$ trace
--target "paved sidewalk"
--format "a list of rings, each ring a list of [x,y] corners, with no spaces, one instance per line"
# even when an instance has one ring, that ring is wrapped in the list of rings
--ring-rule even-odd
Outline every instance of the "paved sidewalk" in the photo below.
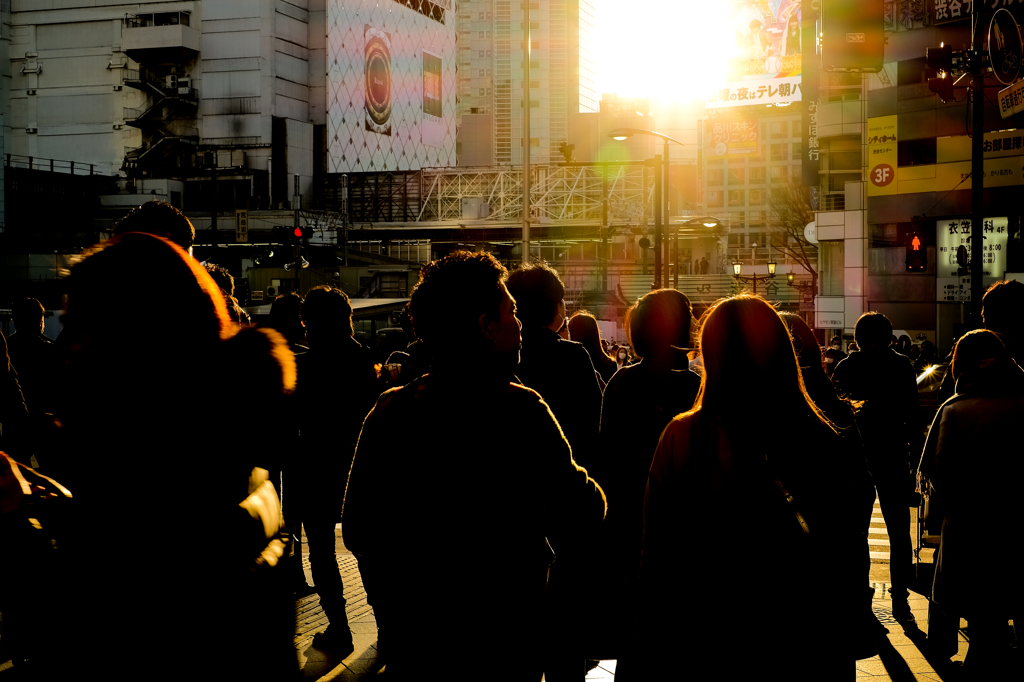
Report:
[[[343,577],[349,622],[354,637],[355,651],[345,660],[334,658],[312,647],[312,634],[326,627],[327,623],[315,594],[297,601],[299,621],[295,642],[304,677],[309,681],[350,680],[375,680],[381,667],[376,648],[376,625],[372,610],[367,603],[355,558],[339,549],[338,562]],[[952,662],[929,659],[925,652],[925,634],[927,630],[927,599],[911,591],[910,604],[921,631],[908,636],[892,617],[892,604],[887,591],[889,584],[886,580],[873,580],[871,584],[876,589],[873,610],[878,619],[889,631],[887,638],[880,642],[880,655],[856,662],[856,677],[881,682],[956,682],[967,647],[967,641],[962,629],[959,635],[959,650]],[[614,679],[615,661],[602,661],[585,679],[610,681]],[[888,565],[875,564],[872,572],[874,576],[888,577]],[[310,583],[308,559],[304,558],[304,566]],[[961,620],[961,628],[967,624]]]

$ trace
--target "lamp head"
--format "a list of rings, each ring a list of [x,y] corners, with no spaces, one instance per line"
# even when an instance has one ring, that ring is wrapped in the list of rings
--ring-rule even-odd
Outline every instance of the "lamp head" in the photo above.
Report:
[[[733,268],[734,276],[739,277],[741,273],[741,269],[742,265],[738,260],[732,264]]]
[[[632,136],[633,133],[623,129],[617,129],[610,132],[608,136],[617,141],[622,141],[627,139]]]
[[[718,226],[719,223],[716,221],[707,221],[702,223],[704,227],[712,228]]]
[[[770,277],[776,275],[776,262],[769,260],[767,264],[768,269]]]

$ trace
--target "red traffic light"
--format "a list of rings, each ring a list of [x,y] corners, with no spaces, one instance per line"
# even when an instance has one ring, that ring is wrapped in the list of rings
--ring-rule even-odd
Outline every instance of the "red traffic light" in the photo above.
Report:
[[[954,83],[952,78],[944,74],[943,76],[928,79],[928,84],[929,90],[938,95],[941,101],[944,103],[955,100],[954,89]]]
[[[300,238],[304,236],[303,233],[303,229],[300,227],[296,227],[293,229],[293,233],[296,238]]]
[[[906,239],[906,268],[907,272],[924,272],[927,268],[927,251],[920,234],[913,232],[907,234]]]

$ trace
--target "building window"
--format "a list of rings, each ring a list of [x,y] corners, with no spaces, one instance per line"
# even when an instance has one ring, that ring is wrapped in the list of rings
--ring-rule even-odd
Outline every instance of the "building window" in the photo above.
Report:
[[[485,32],[483,31],[479,31],[478,34],[478,39],[482,39],[481,40],[485,38]]]
[[[540,88],[540,84],[539,80],[531,80],[530,83],[530,87],[531,89],[536,88]]]
[[[753,167],[748,170],[750,170],[749,175],[750,183],[753,184],[763,183],[765,180],[765,167]]]
[[[479,77],[485,77],[485,69],[479,69],[478,72]]]
[[[902,141],[897,142],[898,166],[932,165],[936,163],[936,138]],[[832,166],[838,169],[837,164]]]
[[[708,177],[708,186],[721,186],[723,183],[723,179],[724,173],[723,169],[710,169],[707,171]]]
[[[770,136],[774,139],[789,137],[789,122],[786,120],[770,121]]]
[[[751,189],[749,192],[749,204],[757,206],[763,203],[764,194],[764,190],[760,189]]]
[[[728,184],[733,185],[741,185],[745,184],[745,177],[746,173],[744,168],[730,167],[728,170]]]
[[[775,161],[778,160],[782,160],[786,158],[786,144],[771,144],[771,160]]]
[[[485,55],[485,51],[483,50],[479,50],[478,52],[478,56],[482,59]]]
[[[722,192],[719,190],[709,190],[707,193],[707,203],[708,207],[722,207],[723,203],[722,198]]]
[[[486,57],[489,58],[492,56],[492,50],[488,49],[487,51],[486,49]]]
[[[485,96],[486,92],[486,89],[481,87],[480,89],[479,87],[479,96]]]
[[[481,20],[484,20],[485,18],[485,12],[481,11],[480,10],[478,18]]]
[[[728,205],[732,207],[744,206],[744,190],[729,190],[728,195]]]
[[[792,155],[791,157],[793,161],[802,161],[802,144],[798,142],[795,143],[792,143]]]
[[[788,179],[787,166],[773,166],[771,169],[771,180],[773,183],[784,182]]]

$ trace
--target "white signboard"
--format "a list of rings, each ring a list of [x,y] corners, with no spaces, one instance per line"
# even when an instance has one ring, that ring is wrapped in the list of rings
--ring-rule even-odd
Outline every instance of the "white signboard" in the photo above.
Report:
[[[1006,88],[998,92],[998,106],[1001,117],[1005,119],[1024,110],[1024,80],[1021,80]]]
[[[842,312],[833,312],[819,311],[815,313],[815,328],[820,329],[841,328],[845,328],[845,314]]]
[[[965,218],[938,221],[936,225],[936,301],[941,302],[970,302],[971,279],[970,275],[971,269],[969,260],[963,276],[957,276],[960,268],[956,261],[957,248],[961,245],[965,247],[970,259],[971,247],[971,220]],[[1004,217],[984,218],[983,234],[984,238],[983,255],[984,276],[983,282],[986,287],[1003,277],[1006,269],[1006,252],[1008,240],[1008,219]]]

